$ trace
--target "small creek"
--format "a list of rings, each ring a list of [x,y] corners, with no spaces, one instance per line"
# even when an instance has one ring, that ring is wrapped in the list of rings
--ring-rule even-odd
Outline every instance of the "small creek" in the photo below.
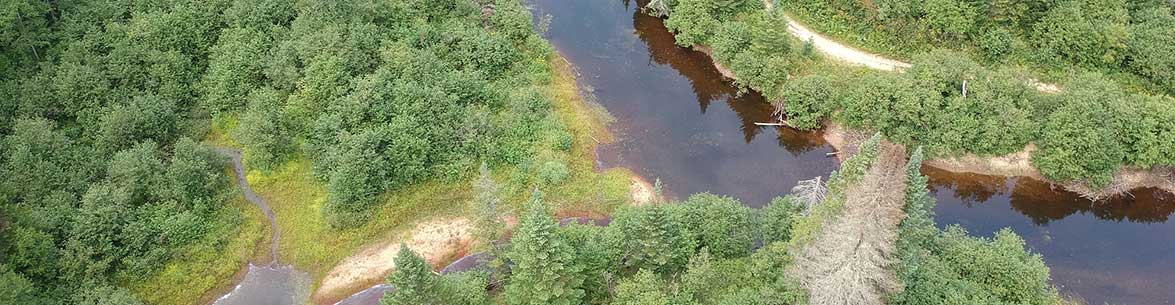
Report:
[[[661,178],[667,194],[678,198],[705,191],[736,197],[751,206],[759,207],[773,197],[787,193],[797,181],[827,174],[838,164],[823,154],[832,150],[817,133],[802,133],[787,129],[757,127],[754,122],[768,122],[771,109],[756,92],[738,96],[735,89],[719,75],[706,55],[676,46],[661,20],[639,13],[639,2],[620,0],[530,0],[537,19],[550,15],[551,22],[546,36],[566,59],[578,68],[580,86],[617,119],[613,126],[620,141],[599,148],[600,167],[626,167],[649,179]],[[931,187],[938,200],[936,220],[941,225],[959,224],[975,234],[987,236],[1007,226],[1025,238],[1028,247],[1040,254],[1052,269],[1053,282],[1065,294],[1081,296],[1088,304],[1168,304],[1175,301],[1175,223],[1168,218],[1175,209],[1175,195],[1152,189],[1133,190],[1132,196],[1094,203],[1037,180],[951,173],[928,167],[922,171],[931,178]]]
[[[235,179],[247,200],[257,206],[266,215],[272,231],[269,263],[263,266],[250,263],[246,274],[239,284],[230,292],[214,301],[213,305],[278,305],[305,304],[309,298],[312,279],[307,273],[297,270],[288,265],[282,265],[278,263],[277,251],[280,235],[276,222],[276,217],[264,199],[255,193],[248,183],[242,160],[241,151],[221,148],[217,151],[230,158],[235,172]]]

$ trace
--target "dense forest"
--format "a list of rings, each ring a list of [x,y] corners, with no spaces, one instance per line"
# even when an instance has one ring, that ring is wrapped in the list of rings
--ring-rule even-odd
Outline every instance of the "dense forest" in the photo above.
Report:
[[[1003,155],[1020,151],[1032,143],[1036,148],[1032,162],[1045,176],[1061,182],[1084,181],[1096,187],[1108,184],[1114,172],[1125,165],[1146,169],[1175,163],[1175,117],[1175,99],[1167,95],[1135,90],[1105,73],[1118,73],[1103,69],[1081,69],[1067,76],[1063,91],[1057,94],[1037,92],[1031,73],[1010,65],[978,62],[962,51],[934,49],[912,55],[913,67],[901,74],[840,67],[814,57],[810,45],[789,37],[784,13],[792,2],[784,2],[783,8],[766,10],[761,0],[677,0],[652,3],[667,3],[664,9],[649,9],[655,14],[667,14],[666,24],[675,34],[678,43],[684,46],[706,45],[714,49],[714,58],[734,71],[738,84],[763,91],[768,98],[783,104],[790,125],[802,129],[816,129],[826,117],[849,127],[879,130],[898,143],[927,146],[929,156],[936,157],[973,153],[984,156]],[[1156,31],[1175,29],[1175,19],[1166,3],[1144,2],[1110,12],[1156,17]],[[1167,49],[1175,45],[1160,42],[1175,35],[1157,33],[1150,36],[1138,34],[1131,44],[1164,44]],[[1058,42],[1054,48],[1034,48],[1066,53],[1096,54],[1092,51]],[[1080,43],[1092,41],[1081,35],[1056,40]],[[1073,58],[1051,53],[1036,57],[1067,61]],[[1173,56],[1163,55],[1167,63],[1155,62],[1149,67],[1169,66]],[[852,7],[860,3],[840,6],[813,6],[809,9]],[[1090,37],[1118,37],[1098,30]],[[1163,53],[1157,51],[1139,52],[1151,57]],[[1134,55],[1129,62],[1149,60]],[[931,1],[918,8],[930,11]],[[1056,24],[1057,30],[1074,27]]]
[[[875,137],[825,183],[815,182],[811,188],[797,188],[796,193],[775,199],[760,211],[747,208],[736,199],[704,193],[696,194],[683,201],[619,209],[607,226],[573,223],[561,227],[538,192],[529,201],[508,243],[486,240],[497,261],[489,269],[437,276],[423,260],[405,246],[396,261],[407,262],[387,280],[398,289],[384,296],[384,305],[431,304],[618,304],[629,305],[712,304],[732,305],[807,304],[806,293],[786,270],[794,263],[794,250],[809,241],[825,222],[833,221],[844,205],[845,188],[859,181],[875,158],[879,137]],[[905,167],[909,180],[905,210],[911,215],[901,224],[898,257],[893,265],[906,289],[889,297],[891,304],[1059,304],[1055,290],[1048,284],[1049,272],[1039,256],[1026,252],[1022,238],[1005,229],[991,239],[972,237],[959,227],[938,229],[933,222],[934,199],[930,196],[925,177],[920,174],[922,152],[918,149]],[[493,180],[483,176],[480,183],[478,205],[494,203]],[[479,237],[501,236],[502,225],[483,225]],[[480,217],[479,223],[502,223],[498,217]]]
[[[786,0],[777,2],[787,11],[819,26],[821,30],[884,52],[909,57],[940,47],[957,49],[973,54],[987,62],[1021,64],[1035,67],[1040,71],[1099,71],[1135,86],[1158,92],[1175,93],[1175,23],[1170,2],[1161,0],[1058,0],[998,1],[937,0],[919,3],[906,1],[825,1]]]
[[[551,114],[549,98],[532,85],[549,82],[551,48],[534,32],[529,13],[518,1],[330,1],[233,0],[194,1],[18,1],[4,1],[0,16],[0,110],[0,177],[0,297],[1,304],[136,304],[136,296],[122,287],[139,285],[175,256],[222,251],[245,217],[238,193],[228,179],[226,159],[202,141],[224,126],[245,154],[248,167],[264,171],[293,158],[310,158],[315,176],[330,190],[323,216],[333,228],[362,225],[379,194],[421,181],[475,176],[477,165],[523,165],[547,180],[567,180],[567,165],[553,159],[534,166],[534,150],[541,145],[566,150],[572,138]]]
[[[556,112],[546,88],[554,77],[550,61],[557,56],[520,0],[290,1],[279,0],[81,1],[10,0],[0,4],[0,224],[0,304],[144,304],[170,297],[151,276],[176,273],[191,299],[226,282],[251,254],[233,238],[249,234],[252,211],[230,179],[228,164],[216,146],[243,148],[247,168],[262,175],[303,159],[326,194],[321,203],[321,218],[332,234],[368,224],[385,194],[436,181],[457,184],[472,180],[477,237],[496,259],[487,270],[438,277],[420,256],[403,246],[384,304],[805,304],[808,294],[787,271],[798,250],[844,209],[846,193],[873,164],[881,136],[874,137],[825,182],[817,180],[754,211],[733,198],[704,193],[676,202],[619,208],[608,226],[559,225],[548,197],[570,189],[603,197],[595,184],[552,189],[594,168],[566,160],[580,138]],[[909,24],[912,28],[879,28],[894,41],[919,42],[909,53],[915,64],[907,73],[893,74],[852,69],[825,62],[806,43],[788,37],[783,10],[767,10],[760,0],[653,0],[649,12],[662,15],[681,46],[712,46],[716,60],[734,69],[738,85],[783,102],[790,125],[814,130],[827,118],[853,128],[878,130],[890,141],[927,148],[927,156],[1008,154],[1035,143],[1034,163],[1049,178],[1103,185],[1122,166],[1145,168],[1175,164],[1175,100],[1161,93],[1172,91],[1171,10],[1158,1],[1033,3],[996,22],[970,2],[931,1],[920,8],[888,6],[904,15],[843,14],[813,7],[803,15],[858,26]],[[971,237],[959,227],[936,228],[919,149],[907,164],[906,219],[902,222],[893,269],[906,289],[886,297],[894,304],[1057,304],[1057,292],[1048,283],[1048,267],[1010,230],[989,238]],[[1022,63],[1051,67],[1079,65],[1059,95],[1036,92]],[[186,268],[169,268],[175,260],[216,256]],[[506,230],[516,206],[518,226]],[[528,201],[513,199],[534,189]],[[465,202],[445,202],[461,210]]]

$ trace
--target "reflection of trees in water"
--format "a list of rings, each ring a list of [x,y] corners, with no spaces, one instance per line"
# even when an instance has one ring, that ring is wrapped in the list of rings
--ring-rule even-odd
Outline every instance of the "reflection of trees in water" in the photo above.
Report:
[[[710,58],[703,53],[676,46],[674,37],[665,27],[662,19],[642,14],[639,10],[634,10],[633,21],[637,36],[647,45],[651,63],[668,65],[687,78],[697,99],[700,113],[705,113],[712,102],[722,100],[740,118],[741,124],[740,128],[744,136],[744,141],[749,142],[765,129],[753,123],[758,122],[770,122],[775,120],[771,117],[774,107],[768,104],[760,93],[753,91],[742,94],[730,82],[726,81],[713,65]],[[777,135],[780,144],[793,154],[797,154],[821,147],[826,144],[817,132],[801,132],[781,127]]]
[[[927,166],[923,168],[923,173],[929,177],[929,184],[933,191],[949,191],[966,206],[987,202],[997,195],[1008,195],[1011,208],[1031,219],[1036,225],[1044,225],[1077,213],[1090,214],[1100,219],[1146,223],[1166,222],[1175,209],[1175,196],[1158,189],[1136,189],[1131,194],[1095,202],[1086,199],[1075,193],[1065,191],[1057,186],[1035,179],[955,173]],[[1009,180],[1014,183],[1009,190]]]
[[[1170,194],[1157,189],[1136,189],[1129,194],[1095,202],[1084,198],[1075,193],[1054,189],[1050,184],[1032,179],[1020,179],[1011,198],[1012,208],[1030,217],[1036,224],[1041,225],[1067,217],[1076,213],[1090,214],[1100,219],[1146,223],[1158,223],[1167,221],[1169,216],[1175,211],[1175,202]]]
[[[949,189],[953,191],[953,196],[963,202],[963,204],[969,207],[976,203],[981,203],[986,202],[996,195],[1000,195],[1007,194],[1009,190],[1006,177],[970,174],[954,173],[928,166],[924,166],[922,171],[929,179],[929,185],[931,190],[936,192],[943,189]]]

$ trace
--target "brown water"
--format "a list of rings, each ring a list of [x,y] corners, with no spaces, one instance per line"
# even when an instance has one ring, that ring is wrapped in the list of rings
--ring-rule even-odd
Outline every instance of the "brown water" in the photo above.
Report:
[[[637,13],[632,7],[617,1],[587,0],[534,0],[536,16],[552,15],[551,24],[546,35],[562,55],[578,68],[580,84],[617,119],[613,127],[620,140],[599,150],[602,167],[627,167],[650,179],[661,178],[667,194],[681,196],[706,191],[738,197],[750,206],[761,206],[775,196],[784,194],[799,180],[827,175],[837,162],[824,154],[833,150],[825,144],[818,133],[803,133],[790,130],[755,126],[754,122],[770,122],[772,109],[759,94],[752,92],[739,96],[736,89],[724,81],[704,54],[674,46],[674,39],[659,19]]]
[[[622,140],[599,150],[601,167],[625,166],[650,179],[660,177],[668,194],[680,196],[706,191],[736,197],[751,206],[760,206],[774,196],[785,194],[799,180],[825,175],[838,165],[823,154],[832,151],[817,134],[754,126],[754,122],[768,122],[771,109],[757,93],[741,95],[719,75],[706,55],[676,46],[661,20],[638,13],[636,2],[599,0],[531,0],[536,17],[552,16],[547,37],[580,72],[580,84],[617,119],[614,128]],[[1080,295],[1089,304],[1169,304],[1175,297],[1175,224],[1167,219],[1175,208],[1175,196],[1152,190],[1136,190],[1133,197],[1093,203],[1035,180],[947,173],[926,167],[938,204],[936,220],[942,225],[958,223],[976,234],[987,236],[1002,228],[1011,226],[1052,267],[1054,282],[1063,293]]]

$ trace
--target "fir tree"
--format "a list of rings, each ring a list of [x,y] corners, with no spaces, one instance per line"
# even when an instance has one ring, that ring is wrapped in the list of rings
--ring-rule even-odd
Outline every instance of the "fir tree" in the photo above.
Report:
[[[395,260],[397,270],[387,278],[387,282],[396,288],[382,297],[380,301],[381,305],[408,305],[431,304],[442,304],[442,297],[440,281],[426,261],[402,243],[400,250]]]
[[[580,304],[585,293],[581,288],[583,281],[573,261],[573,249],[556,235],[557,222],[548,211],[541,199],[541,193],[536,191],[526,208],[513,238],[513,245],[508,257],[514,264],[510,281],[506,288],[505,294],[507,305],[561,305]]]

